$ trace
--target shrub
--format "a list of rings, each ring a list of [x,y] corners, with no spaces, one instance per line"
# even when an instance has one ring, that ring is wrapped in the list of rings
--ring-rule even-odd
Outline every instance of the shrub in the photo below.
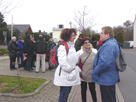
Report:
[[[7,54],[8,50],[7,48],[6,48],[0,48],[0,52],[6,52]]]
[[[8,53],[8,49],[6,48],[0,48],[0,56]]]
[[[92,36],[95,36],[97,41],[99,41],[100,37],[99,34],[92,34]],[[89,36],[87,37],[91,38],[91,34],[87,34],[84,36]]]
[[[119,43],[123,43],[124,42],[123,35],[122,33],[118,33],[115,37],[114,35],[115,40],[116,38]]]

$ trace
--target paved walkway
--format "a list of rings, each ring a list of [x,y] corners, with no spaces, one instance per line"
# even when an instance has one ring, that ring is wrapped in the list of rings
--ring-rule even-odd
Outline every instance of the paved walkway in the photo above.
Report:
[[[23,71],[24,70],[19,71],[21,70],[15,70],[11,71],[9,65],[9,61],[8,57],[3,57],[5,58],[0,58],[0,75],[17,76],[19,74],[21,76],[27,77],[40,78],[46,78],[47,80],[51,80],[51,82],[44,87],[38,94],[31,96],[23,98],[8,97],[0,96],[0,102],[56,102],[58,101],[59,93],[59,87],[55,86],[52,81],[53,81],[55,69],[51,71],[47,71],[44,73],[43,74],[41,70],[40,69],[40,73],[31,72],[31,73]],[[68,102],[81,102],[81,96],[80,92],[81,92],[80,86],[81,85],[72,87],[72,89],[68,99]],[[100,92],[99,87],[99,85],[96,85],[97,98],[98,102],[101,102]],[[87,102],[92,102],[91,96],[89,91],[87,91]],[[48,65],[46,62],[46,67],[47,69]]]

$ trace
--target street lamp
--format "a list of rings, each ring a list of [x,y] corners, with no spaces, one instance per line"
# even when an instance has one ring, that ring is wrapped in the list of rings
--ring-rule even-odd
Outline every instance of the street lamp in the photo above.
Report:
[[[72,27],[72,22],[69,22],[70,26],[71,29]]]

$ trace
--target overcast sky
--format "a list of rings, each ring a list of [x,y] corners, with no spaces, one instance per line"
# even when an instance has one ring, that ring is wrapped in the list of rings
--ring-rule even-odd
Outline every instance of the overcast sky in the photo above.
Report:
[[[75,9],[77,12],[78,10],[82,11],[85,5],[86,6],[87,6],[86,10],[88,11],[92,11],[90,13],[90,18],[92,15],[96,16],[95,23],[99,22],[93,29],[98,31],[99,32],[100,32],[102,27],[105,26],[112,26],[110,27],[121,25],[127,20],[134,21],[136,12],[136,5],[135,0],[13,0],[13,1],[12,5],[16,5],[19,1],[19,3],[18,7],[12,10],[9,14],[5,15],[5,22],[6,20],[7,24],[11,24],[12,22],[12,14],[13,16],[13,23],[16,24],[30,24],[30,25],[32,28],[33,32],[38,32],[39,30],[47,32],[52,32],[52,28],[54,27],[56,28],[58,24],[64,24],[64,27],[69,28],[70,26],[69,22],[74,22],[73,18]],[[3,0],[5,1],[7,0]]]

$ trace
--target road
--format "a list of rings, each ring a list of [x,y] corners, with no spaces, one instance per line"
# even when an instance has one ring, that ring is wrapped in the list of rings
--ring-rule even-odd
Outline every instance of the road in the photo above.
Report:
[[[120,79],[121,79],[120,83],[118,83],[119,88],[125,100],[125,102],[136,102],[136,64],[135,66],[136,62],[136,50],[130,49],[124,49],[126,62],[127,62],[127,68],[125,72],[120,72]]]

